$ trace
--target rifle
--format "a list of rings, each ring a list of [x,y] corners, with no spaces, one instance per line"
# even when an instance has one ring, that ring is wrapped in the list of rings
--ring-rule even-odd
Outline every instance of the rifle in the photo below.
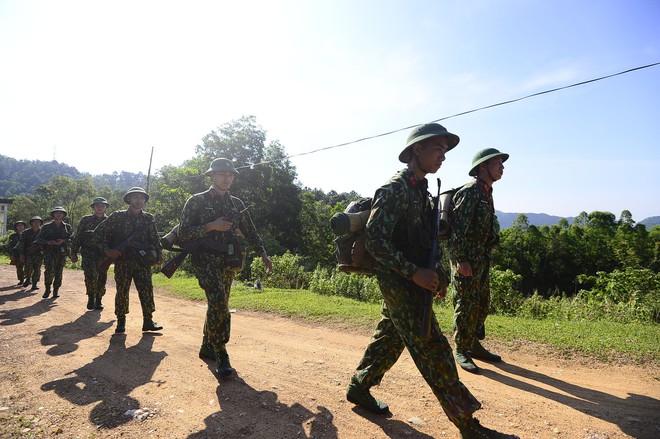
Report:
[[[427,268],[434,270],[436,261],[438,238],[438,233],[440,222],[440,211],[439,206],[441,181],[437,178],[438,191],[438,195],[433,198],[433,207],[432,216],[433,220],[432,243],[427,262]],[[426,289],[422,289],[421,293],[423,297],[422,323],[421,338],[425,339],[429,339],[431,335],[431,326],[433,314],[433,293]]]
[[[176,256],[168,261],[160,270],[166,277],[171,278],[174,273],[182,264],[188,255],[195,252],[204,244],[217,250],[218,244],[213,240],[209,238],[214,235],[210,234],[202,238],[192,239],[182,244],[181,249],[172,248],[171,250],[180,252]],[[229,215],[226,220],[233,223],[251,206],[247,206],[241,211]],[[177,224],[171,233],[177,233],[180,225]],[[178,236],[172,243],[172,245],[178,241]]]
[[[118,244],[114,249],[123,252],[131,245],[133,240],[153,224],[154,224],[154,221],[150,221],[132,232],[129,236]],[[108,257],[98,265],[97,268],[102,271],[107,271],[112,263],[115,262],[115,258]]]

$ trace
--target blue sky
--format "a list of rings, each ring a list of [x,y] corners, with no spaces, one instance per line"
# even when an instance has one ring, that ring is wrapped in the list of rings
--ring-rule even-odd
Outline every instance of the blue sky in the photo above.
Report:
[[[0,154],[20,159],[54,159],[93,174],[122,171],[147,172],[152,145],[154,149],[152,172],[165,165],[177,165],[194,155],[194,148],[210,130],[244,115],[254,115],[271,140],[278,140],[293,155],[403,128],[485,106],[660,61],[660,2],[656,0],[602,1],[598,0],[546,1],[358,1],[116,1],[112,2],[0,0]],[[510,154],[503,179],[495,185],[496,209],[506,212],[542,212],[566,217],[601,209],[617,215],[629,209],[637,221],[660,214],[660,197],[656,175],[660,170],[660,65],[605,80],[442,121],[447,128],[461,137],[461,144],[450,153],[439,173],[444,189],[466,183],[473,154],[480,149],[492,146]],[[410,130],[291,159],[304,186],[369,195],[403,165],[396,161]]]

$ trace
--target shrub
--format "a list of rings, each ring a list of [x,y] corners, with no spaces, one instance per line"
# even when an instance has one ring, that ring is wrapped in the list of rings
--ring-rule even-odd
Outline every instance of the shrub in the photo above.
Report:
[[[261,258],[255,258],[250,265],[250,270],[253,278],[261,281],[263,286],[275,288],[290,289],[305,289],[309,288],[310,273],[304,271],[303,258],[299,255],[294,255],[287,251],[281,256],[272,256],[271,259],[273,263],[273,273],[267,275],[265,271],[266,270]]]
[[[520,307],[524,300],[523,294],[515,288],[520,283],[522,276],[515,273],[509,269],[503,271],[493,268],[490,272],[490,287],[491,291],[490,312],[496,314],[513,316],[517,314]]]
[[[372,276],[353,274],[348,274],[338,271],[337,269],[331,270],[318,266],[312,274],[309,287],[312,292],[325,295],[333,295],[345,297],[367,302],[378,303],[382,298],[376,278]]]
[[[624,270],[615,270],[610,273],[599,272],[594,276],[578,276],[580,282],[590,282],[594,287],[590,290],[580,290],[578,297],[581,301],[587,304],[589,308],[601,310],[600,314],[607,316],[610,320],[624,323],[632,321],[660,323],[660,274],[647,269],[640,269],[628,268]]]

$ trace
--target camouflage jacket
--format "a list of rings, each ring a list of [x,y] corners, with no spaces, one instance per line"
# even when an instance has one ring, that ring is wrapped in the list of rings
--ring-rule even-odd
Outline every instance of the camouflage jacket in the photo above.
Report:
[[[63,222],[59,225],[58,225],[53,221],[42,226],[40,231],[35,240],[37,244],[44,245],[46,252],[55,253],[55,252],[59,253],[67,249],[73,234],[73,230],[70,224]],[[48,245],[48,241],[57,240],[59,239],[65,239],[64,244],[57,246]]]
[[[407,279],[411,279],[420,266],[425,266],[432,243],[431,235],[432,231],[432,205],[427,189],[427,179],[418,180],[410,169],[404,169],[396,174],[384,185],[377,190],[373,198],[371,214],[366,226],[365,237],[365,245],[370,254],[381,264],[383,272],[394,273]]]
[[[20,239],[22,233],[15,232],[9,236],[8,243],[8,251],[11,256],[15,253],[13,252],[18,252],[18,246]]]
[[[179,237],[182,242],[206,237],[204,230],[205,224],[211,222],[220,217],[230,217],[245,209],[245,205],[239,198],[232,196],[227,192],[224,196],[220,196],[211,186],[207,191],[193,195],[187,201],[183,209],[179,226]],[[258,234],[248,211],[244,211],[233,224],[232,230],[239,229],[247,241],[258,255],[265,251],[262,239]],[[214,233],[214,239],[223,240],[227,232]]]
[[[90,214],[82,217],[79,222],[73,239],[71,248],[73,253],[78,253],[81,248],[91,248],[89,249],[98,248],[100,251],[100,247],[94,245],[93,234],[94,229],[103,221],[108,218],[105,214],[100,218],[93,214]]]
[[[450,259],[455,263],[466,261],[472,263],[479,262],[490,255],[491,250],[498,240],[498,225],[495,215],[492,193],[492,188],[485,184],[483,180],[477,178],[466,184],[456,192],[453,198],[454,207],[452,213],[452,230],[449,248]]]
[[[27,228],[20,236],[20,239],[18,245],[19,255],[26,257],[30,255],[27,249],[35,244],[35,240],[41,229],[36,231],[31,228]],[[41,253],[41,250],[38,252]]]
[[[103,251],[116,248],[121,243],[131,236],[132,233],[139,228],[151,224],[147,228],[132,239],[132,246],[122,253],[122,259],[133,259],[138,258],[137,252],[130,249],[143,248],[148,248],[155,251],[157,257],[162,257],[162,249],[156,226],[154,220],[154,215],[143,211],[136,214],[131,214],[127,209],[114,212],[110,215],[95,228],[93,234],[92,244],[100,247]]]

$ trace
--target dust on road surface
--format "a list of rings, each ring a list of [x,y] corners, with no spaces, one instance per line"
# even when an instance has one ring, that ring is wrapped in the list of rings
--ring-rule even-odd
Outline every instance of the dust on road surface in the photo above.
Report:
[[[72,438],[458,438],[458,432],[448,420],[406,352],[373,393],[388,403],[392,412],[390,418],[370,414],[345,401],[345,389],[369,339],[370,331],[318,326],[265,314],[237,310],[233,315],[231,340],[227,347],[238,376],[220,381],[212,372],[213,365],[197,358],[206,304],[176,299],[156,292],[156,321],[165,327],[161,333],[142,333],[140,307],[133,288],[125,335],[114,334],[114,283],[109,279],[104,311],[87,311],[83,272],[66,270],[58,299],[42,299],[43,288],[34,293],[16,285],[14,267],[1,265],[0,276],[0,437]],[[497,365],[480,362],[483,372],[477,376],[458,370],[462,380],[484,406],[476,415],[484,425],[525,438],[660,438],[660,391],[658,366],[610,365],[580,359],[564,360],[554,358],[550,350],[536,345],[489,342],[506,362]]]

